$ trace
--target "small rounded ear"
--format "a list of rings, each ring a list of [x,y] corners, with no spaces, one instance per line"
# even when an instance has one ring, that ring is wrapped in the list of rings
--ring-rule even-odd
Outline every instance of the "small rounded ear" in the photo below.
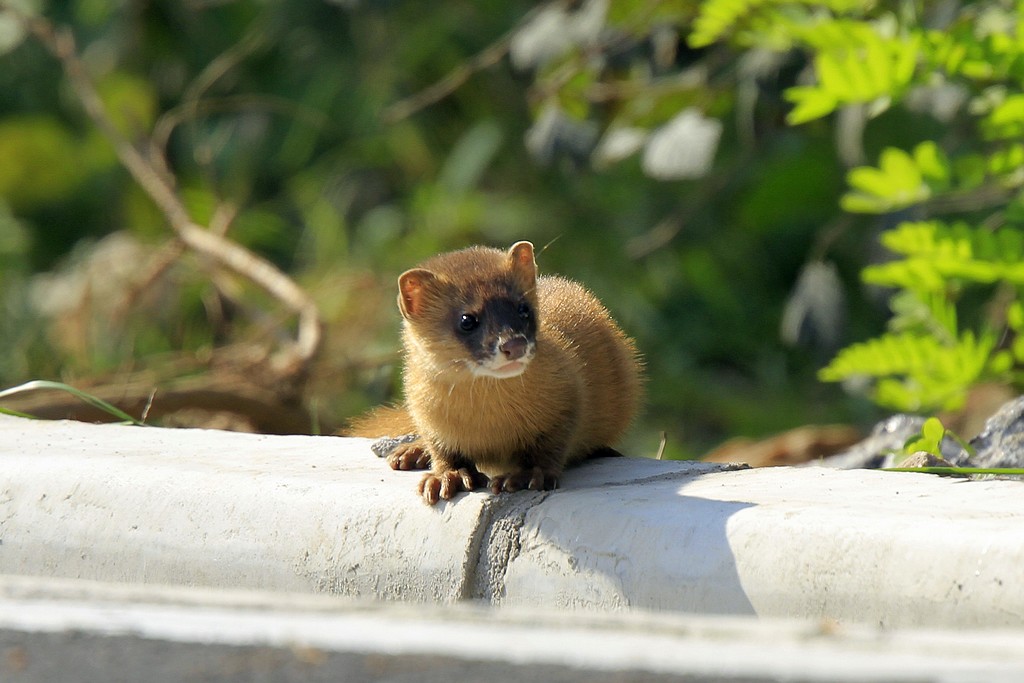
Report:
[[[508,253],[511,266],[513,272],[531,282],[536,278],[537,272],[537,268],[534,257],[534,247],[532,243],[528,241],[521,241],[516,243],[509,249]]]
[[[423,269],[413,269],[405,272],[400,276],[398,282],[399,286],[398,305],[403,317],[407,319],[415,318],[421,314],[425,305],[426,289],[435,279],[435,275],[430,271]]]

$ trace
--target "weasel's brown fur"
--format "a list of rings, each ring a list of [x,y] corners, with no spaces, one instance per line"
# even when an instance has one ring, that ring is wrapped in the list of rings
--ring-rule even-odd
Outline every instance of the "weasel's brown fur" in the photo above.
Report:
[[[611,449],[632,421],[641,397],[641,366],[634,343],[623,333],[600,302],[583,286],[561,277],[538,277],[532,244],[520,241],[506,252],[478,246],[437,256],[400,276],[398,304],[403,316],[405,406],[385,407],[355,421],[349,433],[356,436],[394,436],[411,432],[420,435],[417,441],[400,447],[388,460],[395,469],[412,469],[430,464],[432,470],[422,479],[419,490],[428,504],[483,484],[486,475],[493,491],[554,489],[565,466]]]

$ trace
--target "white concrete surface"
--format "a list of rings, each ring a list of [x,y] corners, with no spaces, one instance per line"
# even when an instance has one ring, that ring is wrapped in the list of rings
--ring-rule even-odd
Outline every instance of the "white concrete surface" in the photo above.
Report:
[[[885,626],[1023,627],[1024,615],[1024,489],[1019,482],[950,480],[924,475],[805,468],[723,471],[712,465],[627,459],[600,460],[568,472],[561,490],[549,493],[466,494],[432,508],[422,504],[414,490],[418,473],[393,472],[369,452],[367,441],[322,437],[289,437],[36,421],[0,416],[0,573],[118,582],[257,589],[437,603],[476,599],[508,607],[637,608],[688,613],[835,620]]]
[[[257,680],[433,682],[482,681],[613,683],[687,680],[691,683],[794,681],[831,683],[910,682],[1016,683],[1024,678],[1024,654],[1019,631],[893,630],[817,622],[636,612],[621,614],[525,609],[484,609],[467,605],[430,607],[352,601],[329,596],[99,584],[81,581],[0,576],[0,673],[4,683],[131,680],[159,683],[166,681],[250,681]]]

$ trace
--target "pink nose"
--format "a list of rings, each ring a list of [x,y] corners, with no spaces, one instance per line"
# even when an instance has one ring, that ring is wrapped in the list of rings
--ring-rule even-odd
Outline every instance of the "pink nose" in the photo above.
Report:
[[[507,340],[500,344],[499,348],[500,352],[504,355],[507,360],[512,361],[517,360],[525,355],[527,347],[527,342],[525,338],[518,336]]]

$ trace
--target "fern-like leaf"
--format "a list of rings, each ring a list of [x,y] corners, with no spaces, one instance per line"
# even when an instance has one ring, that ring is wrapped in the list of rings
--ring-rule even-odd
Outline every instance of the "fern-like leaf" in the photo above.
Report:
[[[973,283],[986,284],[1002,281],[1017,285],[1024,285],[1024,234],[1018,229],[1007,226],[995,232],[977,230],[960,221],[949,226],[940,221],[904,222],[881,236],[884,247],[905,258],[890,262],[866,267],[861,275],[866,283],[921,292],[943,292],[951,280]]]
[[[838,105],[877,102],[885,103],[902,95],[912,80],[916,66],[920,40],[917,36],[888,38],[869,30],[857,44],[843,44],[820,49],[816,54],[814,63],[818,82],[816,86],[799,86],[786,92],[786,97],[797,105],[788,116],[789,124],[800,124],[830,112],[822,104],[829,98]],[[811,101],[818,106],[807,106]],[[885,109],[876,106],[876,110]]]
[[[821,20],[819,14],[823,9],[837,15],[861,15],[875,5],[874,0],[805,0],[801,1],[783,0],[704,0],[700,5],[699,13],[694,21],[689,43],[694,48],[705,47],[730,35],[738,34],[745,25],[757,24],[760,34],[771,34],[772,30],[783,26]],[[793,19],[799,13],[804,22]]]
[[[852,169],[847,175],[847,181],[852,189],[841,198],[841,207],[852,213],[886,213],[918,204],[930,198],[935,191],[945,189],[948,185],[950,171],[947,161],[933,142],[925,142],[917,146],[911,153],[892,147],[884,149],[880,156],[878,167],[865,166]]]
[[[897,410],[912,411],[935,409],[955,409],[962,406],[968,388],[984,376],[988,370],[995,344],[991,334],[976,338],[972,332],[966,332],[953,344],[943,344],[936,337],[915,333],[890,334],[848,347],[840,352],[830,364],[819,372],[820,380],[833,382],[865,377],[874,380],[873,399],[880,404]]]

